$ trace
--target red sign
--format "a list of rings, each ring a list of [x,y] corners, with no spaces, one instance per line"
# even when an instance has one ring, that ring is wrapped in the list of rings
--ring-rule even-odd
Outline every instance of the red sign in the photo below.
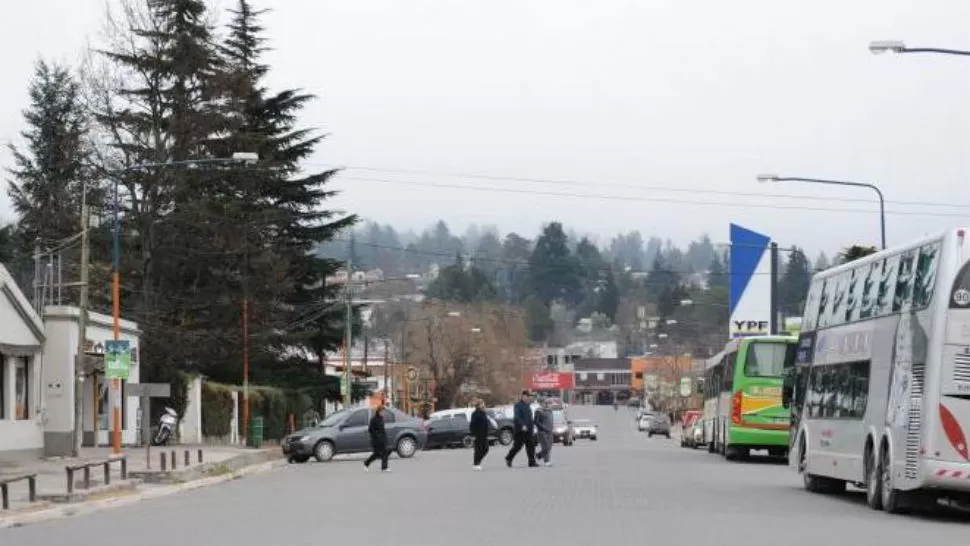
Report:
[[[553,390],[570,389],[574,388],[574,377],[572,373],[554,372],[543,372],[533,374],[531,380],[530,388],[536,390]]]

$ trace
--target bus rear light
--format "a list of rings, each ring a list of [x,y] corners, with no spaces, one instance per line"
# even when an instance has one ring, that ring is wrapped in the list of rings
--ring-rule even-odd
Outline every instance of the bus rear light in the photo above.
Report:
[[[742,415],[743,393],[740,389],[733,394],[731,417],[732,424],[736,425],[740,425],[742,421]]]

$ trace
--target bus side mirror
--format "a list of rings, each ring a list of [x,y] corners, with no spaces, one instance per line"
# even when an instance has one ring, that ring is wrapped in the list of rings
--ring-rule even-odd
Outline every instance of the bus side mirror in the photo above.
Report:
[[[782,403],[783,407],[788,408],[790,407],[793,396],[793,387],[788,385],[784,385],[782,391]]]

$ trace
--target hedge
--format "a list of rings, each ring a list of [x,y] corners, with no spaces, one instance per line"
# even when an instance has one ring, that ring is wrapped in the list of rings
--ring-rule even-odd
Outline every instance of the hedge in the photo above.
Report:
[[[289,432],[289,415],[293,414],[296,421],[299,421],[302,415],[315,407],[312,397],[302,392],[271,387],[250,385],[249,393],[250,417],[263,417],[263,439],[279,440]],[[241,387],[204,381],[202,387],[202,422],[203,434],[207,437],[227,437],[230,433],[231,421],[233,413],[232,402],[232,391],[241,391]],[[240,393],[239,402],[240,428],[242,427],[243,399]],[[240,429],[239,436],[246,436]]]

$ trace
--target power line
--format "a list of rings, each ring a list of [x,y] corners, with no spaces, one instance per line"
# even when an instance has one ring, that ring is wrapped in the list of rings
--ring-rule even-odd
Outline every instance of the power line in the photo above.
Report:
[[[760,192],[750,192],[677,187],[657,185],[646,185],[625,183],[584,181],[571,179],[557,179],[493,175],[477,173],[461,173],[442,171],[376,167],[352,165],[340,166],[323,163],[315,166],[339,169],[398,174],[447,177],[504,182],[517,182],[561,186],[572,186],[585,188],[594,187],[609,187],[630,189],[642,191],[660,191],[676,193],[707,194],[739,197],[776,198],[803,200],[831,201],[832,197],[785,194],[767,194]],[[921,201],[898,201],[886,200],[887,204],[927,207],[962,208],[970,209],[970,204],[961,204]],[[846,197],[838,200],[844,202],[875,203],[872,199]]]
[[[683,199],[664,197],[647,197],[581,193],[557,191],[513,188],[503,188],[460,184],[425,182],[412,180],[390,179],[345,176],[340,179],[383,184],[428,187],[448,189],[460,189],[484,192],[503,193],[602,200],[609,201],[680,204],[684,205],[744,208],[761,208],[766,209],[865,214],[878,214],[878,210],[820,207],[809,207],[793,205],[715,201],[704,201],[692,199]],[[967,218],[967,213],[942,213],[896,210],[886,210],[885,215],[904,216]],[[704,192],[697,189],[695,193]]]

